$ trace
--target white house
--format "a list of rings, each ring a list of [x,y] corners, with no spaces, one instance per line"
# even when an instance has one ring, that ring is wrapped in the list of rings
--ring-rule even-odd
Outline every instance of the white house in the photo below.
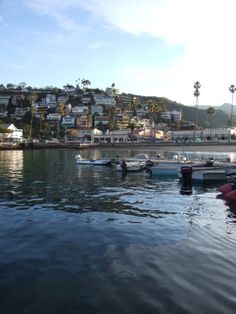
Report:
[[[10,131],[9,133],[2,133],[2,137],[4,141],[13,142],[22,142],[23,140],[23,130],[21,129],[16,128],[14,124],[13,123],[11,124],[5,124],[1,125],[1,127]]]

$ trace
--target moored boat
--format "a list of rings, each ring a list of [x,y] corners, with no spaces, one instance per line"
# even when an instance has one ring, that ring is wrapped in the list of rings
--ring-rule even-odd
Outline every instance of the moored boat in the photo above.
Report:
[[[142,171],[146,169],[146,162],[136,161],[129,161],[123,160],[118,164],[116,165],[116,169],[117,171],[128,172],[137,172]]]
[[[187,167],[191,168],[191,179],[192,181],[201,182],[222,181],[227,181],[227,178],[229,169],[234,169],[236,166],[234,163],[224,162],[218,162],[210,160],[209,160],[205,163],[189,165],[186,165],[185,169]],[[182,179],[183,175],[183,168],[181,167],[177,170],[179,179]]]
[[[95,165],[109,165],[113,162],[112,161],[111,159],[98,159],[94,157],[90,159],[84,159],[80,156],[82,155],[76,155],[75,158],[77,164]]]
[[[236,204],[236,169],[231,169],[227,171],[226,170],[226,175],[228,182],[218,188],[218,192],[220,192],[223,198],[224,199],[229,202],[235,202]]]

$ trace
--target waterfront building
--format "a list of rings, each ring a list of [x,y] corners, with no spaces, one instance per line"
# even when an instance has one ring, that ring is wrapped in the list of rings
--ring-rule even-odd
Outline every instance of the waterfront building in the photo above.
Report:
[[[105,133],[99,134],[94,134],[93,139],[92,137],[93,143],[125,143],[130,142],[130,129],[120,129],[118,130],[111,131],[107,130]]]
[[[205,142],[210,141],[221,142],[225,142],[229,141],[229,134],[233,139],[236,138],[236,129],[234,128],[231,129],[227,128],[216,128],[214,129],[210,129],[192,130],[188,130],[172,131],[171,134],[171,139],[176,142],[184,142],[182,141],[189,142]]]
[[[150,128],[142,128],[144,129],[136,130],[133,135],[137,137],[138,141],[151,141],[164,140],[164,132],[161,130]]]
[[[22,142],[23,140],[23,129],[17,129],[13,123],[10,124],[1,124],[1,127],[10,131],[9,133],[2,133],[0,134],[1,138],[1,140],[9,142]]]
[[[74,131],[70,133],[68,132],[67,131],[65,138],[65,142],[85,142],[94,143],[94,138],[95,136],[99,136],[103,133],[101,131],[95,128],[92,128],[82,127],[70,131]]]

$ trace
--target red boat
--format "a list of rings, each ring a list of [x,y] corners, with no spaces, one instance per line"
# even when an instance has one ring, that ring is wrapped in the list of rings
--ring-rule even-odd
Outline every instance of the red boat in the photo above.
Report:
[[[224,199],[229,202],[235,202],[236,204],[236,179],[235,177],[236,173],[235,169],[233,169],[227,172],[229,173],[225,174],[227,175],[229,182],[219,187],[218,190],[221,194],[222,192],[223,199]]]

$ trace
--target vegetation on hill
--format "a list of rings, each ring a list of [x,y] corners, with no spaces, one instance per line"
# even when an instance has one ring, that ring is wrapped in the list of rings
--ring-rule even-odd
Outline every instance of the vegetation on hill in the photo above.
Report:
[[[150,100],[154,102],[158,102],[162,101],[162,103],[167,111],[177,110],[182,112],[184,121],[186,121],[194,123],[197,121],[197,125],[200,127],[205,128],[210,128],[211,120],[212,118],[212,128],[214,128],[229,127],[230,123],[230,114],[229,114],[224,111],[220,109],[215,109],[215,114],[211,117],[208,112],[208,110],[209,106],[203,109],[200,108],[196,110],[197,109],[193,106],[194,107],[184,105],[168,99],[163,97],[162,98],[153,96],[151,97],[137,96],[142,98],[142,101]],[[236,118],[234,115],[233,120],[233,125],[236,125]]]
[[[212,128],[229,127],[230,123],[230,113],[214,107],[214,112],[209,114],[209,108],[202,109],[200,105],[199,109],[181,104],[163,97],[148,97],[130,94],[125,94],[133,99],[137,98],[138,102],[128,104],[130,111],[136,112],[136,111],[142,104],[146,103],[150,119],[154,122],[161,122],[161,112],[165,111],[181,111],[183,115],[183,123],[186,122],[190,125],[194,125],[197,122],[198,127],[205,128]],[[30,99],[30,94],[35,93],[37,96],[38,100],[46,96],[47,92],[57,96],[63,93],[63,90],[57,88],[39,89],[26,88],[24,89],[21,88],[13,89],[10,83],[7,89],[0,83],[0,95],[7,95],[11,96],[8,107],[8,117],[3,120],[6,122],[13,122],[9,117],[15,110],[16,107],[31,107]],[[105,92],[103,90],[88,88],[90,81],[84,80],[81,84],[83,85],[83,89],[79,89],[80,93],[76,96],[69,97],[69,101],[72,107],[80,103],[81,98],[83,95],[83,91],[86,90],[86,94],[103,93]],[[30,111],[23,121],[16,123],[22,127],[25,122],[28,126],[32,125],[32,116]],[[34,122],[34,126],[38,124],[38,129],[42,129],[42,121],[38,121]],[[232,121],[232,126],[236,125],[236,118],[234,115]],[[15,104],[11,99],[15,95],[16,99]],[[119,102],[117,97],[117,105],[119,108]],[[20,97],[21,94],[27,97]],[[72,88],[75,86],[68,86]]]

